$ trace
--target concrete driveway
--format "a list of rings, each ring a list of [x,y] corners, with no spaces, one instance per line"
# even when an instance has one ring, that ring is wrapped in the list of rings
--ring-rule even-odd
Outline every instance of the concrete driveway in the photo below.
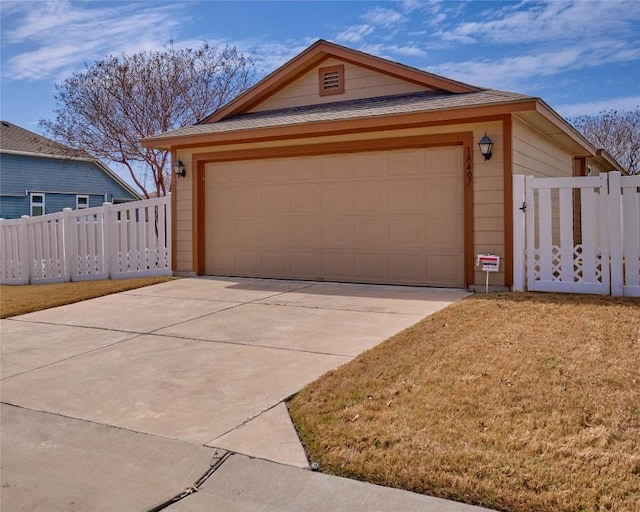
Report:
[[[210,465],[223,460],[226,471],[239,478],[256,472],[254,458],[273,469],[260,471],[260,475],[278,474],[285,465],[305,478],[334,478],[298,469],[308,465],[283,401],[324,373],[339,366],[424,317],[467,295],[457,290],[248,279],[196,278],[174,281],[1,321],[2,347],[1,372],[2,422],[2,510],[149,510],[196,481]],[[240,494],[224,496],[224,509],[236,501],[237,510],[280,510],[283,501],[295,508],[302,504],[281,494],[274,500],[244,502]],[[198,499],[188,498],[170,507],[176,510],[206,510],[205,492]],[[404,499],[425,499],[405,492]],[[327,498],[318,498],[321,511]]]

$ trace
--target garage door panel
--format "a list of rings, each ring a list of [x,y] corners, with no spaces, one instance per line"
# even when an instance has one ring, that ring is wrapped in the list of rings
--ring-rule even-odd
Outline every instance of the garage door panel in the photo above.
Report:
[[[262,247],[269,248],[280,248],[290,246],[291,242],[290,236],[291,232],[291,219],[286,216],[276,216],[272,217],[265,217],[262,221]]]
[[[234,245],[237,247],[255,247],[260,245],[262,234],[262,224],[259,219],[248,217],[250,218],[236,218],[233,223],[234,235]]]
[[[399,283],[408,283],[425,282],[425,259],[424,254],[419,253],[415,254],[389,254],[389,273],[390,279]]]
[[[207,268],[214,268],[219,269],[218,272],[222,274],[232,274],[235,270],[235,252],[232,250],[217,250],[211,247],[207,247]]]
[[[354,219],[354,245],[359,248],[366,247],[378,247],[382,249],[386,248],[389,244],[388,229],[388,222],[386,217],[370,218],[360,218],[358,217]]]
[[[460,148],[448,147],[272,159],[257,161],[208,164],[206,170],[206,271],[211,274],[333,280],[375,283],[462,286],[464,281],[464,172]]]
[[[321,275],[329,279],[342,280],[349,279],[353,274],[353,254],[344,252],[322,252],[322,260]]]
[[[228,163],[223,163],[217,164],[216,171],[215,173],[207,173],[207,184],[218,186],[223,185],[235,184],[234,170],[237,164],[230,162]]]
[[[208,229],[212,238],[217,241],[217,245],[220,247],[226,247],[235,245],[235,225],[233,219],[221,218],[214,218],[209,224]]]
[[[307,252],[291,251],[291,277],[313,279],[318,279],[322,277],[322,264],[321,254],[317,252]]]
[[[279,159],[277,160],[266,160],[262,162],[261,175],[262,182],[266,183],[273,182],[281,182],[284,184],[288,184],[291,177],[291,162],[283,159]]]
[[[386,182],[381,180],[377,180],[372,182],[355,182],[353,186],[353,194],[354,196],[353,207],[354,214],[373,215],[386,214],[388,210],[387,203],[388,196],[387,191]]]
[[[293,248],[300,247],[317,247],[321,246],[320,239],[321,241],[322,225],[319,217],[291,217],[291,245]]]
[[[290,190],[288,184],[284,185],[266,185],[262,187],[262,214],[286,214],[290,212]]]
[[[350,180],[352,177],[351,154],[340,154],[338,155],[328,155],[321,159],[321,177],[324,179],[343,179]]]
[[[235,162],[230,169],[234,182],[243,184],[248,183],[257,183],[261,182],[262,171],[262,167],[260,163],[257,164],[252,161],[242,161],[240,162]]]
[[[458,253],[450,253],[448,254],[431,254],[426,256],[426,277],[429,281],[440,285],[447,286],[451,283],[459,282],[464,280],[461,269],[463,265],[462,258]]]
[[[426,219],[423,217],[397,217],[389,219],[389,239],[391,247],[424,247],[426,234]]]
[[[380,279],[380,276],[388,276],[388,258],[386,254],[372,253],[354,253],[354,274],[357,279],[374,282]]]
[[[462,187],[458,180],[441,178],[432,179],[425,187],[426,207],[426,213],[462,213],[463,209],[463,194]]]
[[[414,149],[400,150],[391,152],[389,153],[388,176],[410,176],[421,175],[423,172],[424,163],[423,158],[423,152],[415,151]]]
[[[232,212],[227,212],[239,215],[260,215],[262,211],[262,194],[259,185],[236,186],[231,189],[234,200],[234,208]]]
[[[262,253],[259,251],[252,251],[239,249],[235,251],[235,271],[241,274],[244,274],[248,276],[255,276],[263,274],[262,267]]]
[[[453,169],[462,169],[462,155],[460,151],[451,151],[451,147],[442,147],[440,148],[432,148],[424,154],[425,160],[425,172],[430,175],[450,175]]]
[[[357,179],[360,178],[369,178],[384,177],[387,175],[388,163],[388,152],[371,152],[369,153],[364,153],[353,159],[353,177]]]
[[[441,217],[437,218],[431,217],[428,223],[425,223],[426,229],[426,245],[431,248],[435,248],[440,249],[445,248],[463,250],[462,221],[457,217]]]
[[[294,182],[299,181],[303,182],[310,181],[317,181],[320,175],[321,161],[316,157],[296,157],[290,159],[291,180]],[[283,159],[278,159],[279,161]]]
[[[389,213],[396,213],[425,214],[425,186],[423,181],[419,180],[399,180],[389,182]]]
[[[321,211],[321,184],[292,184],[290,189],[291,191],[291,211],[295,214],[319,214]]]
[[[333,215],[340,214],[349,215],[353,213],[353,204],[354,200],[353,193],[353,185],[349,182],[345,183],[326,183],[322,184],[322,190],[321,194],[322,200],[322,213]]]
[[[214,189],[208,198],[211,210],[214,214],[224,214],[230,211],[234,211],[235,206],[234,189],[227,186],[221,186]]]
[[[264,276],[269,277],[281,277],[289,274],[290,260],[290,255],[288,252],[278,251],[264,251],[262,254],[262,268]]]
[[[353,247],[354,243],[354,221],[352,218],[342,217],[334,217],[332,218],[324,218],[322,221],[322,247],[333,248],[340,248]]]

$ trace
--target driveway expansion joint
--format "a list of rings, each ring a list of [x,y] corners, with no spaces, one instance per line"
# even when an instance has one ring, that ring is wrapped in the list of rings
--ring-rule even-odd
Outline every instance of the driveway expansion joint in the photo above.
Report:
[[[225,432],[219,435],[215,438],[210,441],[204,443],[203,445],[214,448],[219,449],[219,448],[211,444],[212,443],[224,436],[243,427],[250,422],[262,415],[278,406],[281,402],[285,402],[290,398],[286,398],[283,400],[279,401],[275,404],[259,412],[253,416],[248,418],[244,420],[239,424]]]
[[[124,342],[127,342],[145,335],[144,333],[135,333],[127,331],[113,331],[116,332],[124,332],[133,335],[130,337],[86,351],[79,353],[33,368],[11,375],[7,377],[0,378],[0,382],[8,381],[10,379],[43,369],[57,364],[105,349],[115,346]],[[101,330],[109,330],[107,329],[98,329]]]
[[[321,306],[312,306],[300,304],[295,304],[272,302],[260,302],[257,304],[263,305],[281,307],[290,307],[312,309],[318,309],[330,311],[340,311],[358,313],[385,314],[390,315],[413,316],[422,319],[430,313],[421,314],[417,313],[407,313],[392,311],[374,311],[366,309],[357,309],[341,308]]]
[[[14,403],[2,400],[0,404],[25,410],[67,419],[119,430],[145,436],[149,436],[187,444],[187,445],[204,446],[209,449],[213,447],[203,445],[199,443],[192,443],[183,439],[175,437],[171,437],[155,433],[136,430],[121,426],[108,423],[104,423],[84,418],[73,416],[67,414],[29,407]]]
[[[196,482],[186,488],[180,493],[151,509],[147,512],[159,512],[189,496],[199,491],[201,487],[224,463],[232,454],[232,452],[216,449],[216,450],[210,462],[210,466]],[[225,452],[222,454],[219,452]]]
[[[153,334],[158,331],[162,330],[196,320],[211,316],[237,308],[244,305],[257,303],[262,300],[266,300],[270,298],[300,290],[307,288],[314,285],[310,284],[305,286],[291,290],[280,292],[264,297],[259,298],[249,301],[242,302],[222,300],[208,302],[222,302],[233,303],[233,305],[223,309],[185,320],[170,324],[148,332],[147,334]]]
[[[240,341],[220,340],[215,340],[192,337],[185,336],[181,336],[174,334],[154,333],[150,333],[150,335],[166,338],[180,339],[186,341],[192,341],[216,344],[235,345],[245,347],[251,347],[291,352],[306,353],[315,355],[339,357],[352,359],[356,357],[356,354],[342,354],[326,352],[322,352],[303,349],[290,348],[259,344],[249,341],[244,342]]]

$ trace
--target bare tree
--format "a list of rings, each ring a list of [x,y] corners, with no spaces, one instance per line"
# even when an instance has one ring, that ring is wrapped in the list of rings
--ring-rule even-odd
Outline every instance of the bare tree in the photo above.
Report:
[[[598,115],[592,116],[587,115],[578,117],[571,120],[572,124],[590,141],[599,148],[603,148],[609,153],[631,174],[640,174],[640,107],[636,106],[635,110],[624,112],[619,112],[615,110],[601,111]]]
[[[168,48],[163,51],[141,52],[132,55],[110,56],[85,67],[84,71],[73,75],[56,86],[56,117],[53,121],[41,119],[39,125],[51,137],[68,145],[85,150],[101,159],[120,164],[127,168],[133,181],[147,198],[152,192],[164,196],[170,189],[171,165],[169,152],[141,147],[139,139],[196,123],[245,90],[255,80],[255,68],[253,60],[238,53],[235,48],[227,47],[220,49],[203,42],[198,49],[178,49]]]

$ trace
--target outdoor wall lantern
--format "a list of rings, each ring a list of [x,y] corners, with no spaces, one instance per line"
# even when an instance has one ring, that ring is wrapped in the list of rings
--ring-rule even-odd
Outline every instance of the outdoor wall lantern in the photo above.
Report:
[[[175,173],[178,178],[184,178],[186,175],[186,170],[184,164],[179,160],[173,164],[173,168]]]
[[[489,160],[492,155],[492,148],[493,144],[490,138],[488,137],[486,131],[485,134],[478,144],[480,149],[481,154],[484,156],[485,161]]]

